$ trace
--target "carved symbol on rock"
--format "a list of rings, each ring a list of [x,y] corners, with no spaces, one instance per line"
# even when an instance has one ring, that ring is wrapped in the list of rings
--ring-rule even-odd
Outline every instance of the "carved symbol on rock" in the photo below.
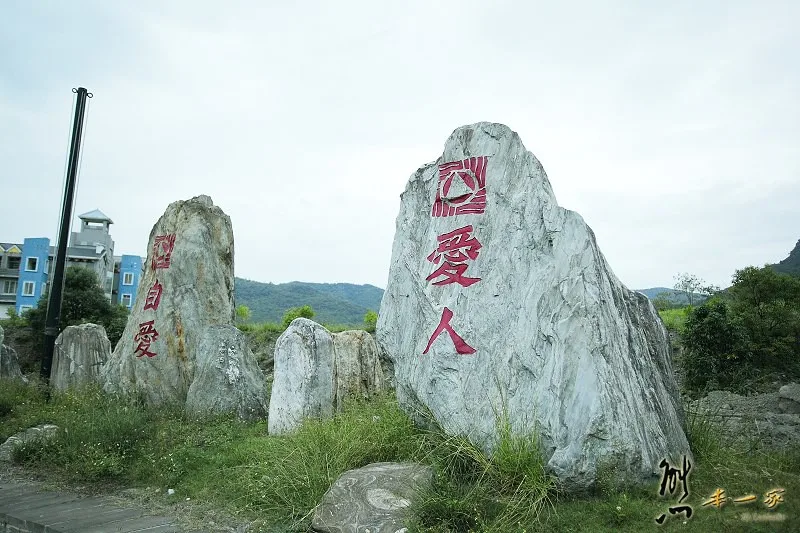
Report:
[[[149,289],[145,299],[145,303],[143,309],[144,310],[152,309],[157,310],[160,302],[161,294],[164,287],[156,279],[153,286]]]
[[[151,268],[154,270],[163,268],[164,269],[169,268],[171,260],[171,254],[173,250],[176,236],[173,233],[168,235],[159,235],[155,237],[153,247],[153,257],[151,263]]]
[[[468,268],[467,261],[476,259],[482,246],[480,242],[472,235],[473,226],[469,225],[438,236],[439,246],[427,257],[427,261],[437,264],[444,259],[441,265],[425,279],[430,281],[441,276],[446,276],[442,280],[434,282],[433,285],[442,285],[454,283],[458,283],[465,288],[479,281],[482,278],[471,278],[463,275]]]
[[[138,353],[137,357],[147,356],[148,357],[154,357],[158,354],[149,351],[150,345],[160,336],[154,327],[154,320],[150,320],[139,324],[139,332],[134,337],[134,341],[139,343],[133,353]]]
[[[464,214],[480,214],[484,212],[486,205],[485,177],[488,156],[480,156],[452,162],[444,163],[439,166],[439,178],[436,196],[432,209],[432,217],[446,217]]]
[[[430,338],[423,354],[427,354],[434,341],[442,331],[447,331],[456,349],[456,352],[463,355],[472,354],[476,352],[476,350],[467,344],[455,331],[449,323],[453,316],[453,312],[449,308],[445,307],[442,314],[440,321],[436,329]]]

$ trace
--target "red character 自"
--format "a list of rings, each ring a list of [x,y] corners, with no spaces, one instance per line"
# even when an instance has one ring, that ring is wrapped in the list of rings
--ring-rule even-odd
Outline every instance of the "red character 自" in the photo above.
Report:
[[[157,310],[159,305],[163,287],[156,279],[153,286],[149,289],[145,299],[145,303],[143,309],[144,310],[150,309]]]
[[[453,313],[449,308],[445,307],[442,314],[440,321],[436,329],[430,338],[423,354],[427,354],[434,341],[442,331],[447,331],[456,349],[456,353],[464,355],[476,353],[476,350],[467,344],[454,330],[450,324],[450,320],[453,318]]]
[[[133,353],[139,353],[137,357],[147,356],[148,357],[153,357],[158,354],[149,351],[150,345],[160,336],[154,327],[154,321],[150,320],[139,324],[139,331],[135,336],[133,341],[138,342],[138,344]]]
[[[471,278],[463,275],[468,268],[467,261],[476,259],[482,246],[480,242],[472,235],[473,225],[468,225],[448,233],[438,236],[439,246],[427,257],[427,261],[437,264],[444,259],[441,265],[425,279],[430,281],[444,275],[445,278],[433,283],[433,285],[443,285],[457,282],[465,288],[479,281],[482,278]]]
[[[175,234],[170,234],[168,235],[159,235],[155,237],[153,248],[153,256],[151,264],[151,268],[154,270],[162,268],[164,269],[169,268],[175,241]]]
[[[485,177],[488,156],[473,157],[459,161],[450,162],[439,165],[439,178],[436,196],[432,209],[432,217],[446,217],[464,214],[480,214],[484,212],[486,205]]]

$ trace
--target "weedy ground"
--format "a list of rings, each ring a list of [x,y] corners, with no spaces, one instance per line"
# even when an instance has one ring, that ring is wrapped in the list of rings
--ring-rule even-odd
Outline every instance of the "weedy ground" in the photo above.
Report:
[[[491,458],[464,438],[448,436],[438,430],[419,430],[399,408],[392,396],[354,404],[330,421],[309,421],[292,436],[268,437],[265,422],[245,423],[227,417],[194,421],[177,410],[155,409],[109,396],[92,388],[55,395],[47,402],[40,387],[0,381],[0,440],[39,423],[54,423],[62,429],[54,440],[16,448],[13,457],[30,474],[46,475],[72,485],[107,490],[112,487],[147,490],[163,499],[165,490],[172,487],[176,504],[190,498],[250,526],[249,531],[308,531],[313,509],[330,485],[344,471],[378,461],[419,461],[434,467],[434,484],[414,508],[413,531],[439,532],[580,531],[800,531],[800,450],[765,450],[756,442],[728,442],[708,419],[690,414],[687,428],[695,459],[688,477],[689,496],[683,501],[694,509],[691,518],[668,512],[681,496],[682,485],[660,497],[658,482],[651,487],[627,488],[614,484],[614,472],[605,472],[594,493],[577,496],[564,496],[544,467],[535,436],[513,436],[507,423],[499,421],[500,442]],[[720,508],[704,504],[720,488],[729,499],[755,495],[757,500],[747,503],[725,502]],[[772,510],[763,502],[772,489],[784,489]],[[657,525],[654,518],[666,513],[664,525]],[[768,520],[783,515],[783,521]]]

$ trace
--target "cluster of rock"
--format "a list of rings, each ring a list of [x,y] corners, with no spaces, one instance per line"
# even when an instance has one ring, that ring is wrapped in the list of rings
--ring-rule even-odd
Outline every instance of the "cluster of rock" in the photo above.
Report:
[[[274,376],[268,420],[268,430],[270,434],[282,434],[296,430],[306,418],[331,418],[335,412],[340,411],[348,399],[366,399],[385,390],[386,384],[378,357],[377,347],[371,335],[364,331],[349,331],[333,334],[321,325],[304,318],[296,318],[278,339],[275,347]]]

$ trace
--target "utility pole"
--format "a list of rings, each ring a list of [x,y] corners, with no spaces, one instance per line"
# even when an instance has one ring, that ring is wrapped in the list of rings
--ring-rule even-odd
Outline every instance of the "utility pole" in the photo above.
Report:
[[[79,159],[84,117],[87,99],[94,96],[82,87],[71,90],[77,94],[66,180],[63,202],[58,243],[52,280],[51,278],[44,334],[45,338],[44,353],[42,361],[40,374],[45,383],[49,383],[56,337],[58,337],[63,293],[67,246],[70,232]]]

